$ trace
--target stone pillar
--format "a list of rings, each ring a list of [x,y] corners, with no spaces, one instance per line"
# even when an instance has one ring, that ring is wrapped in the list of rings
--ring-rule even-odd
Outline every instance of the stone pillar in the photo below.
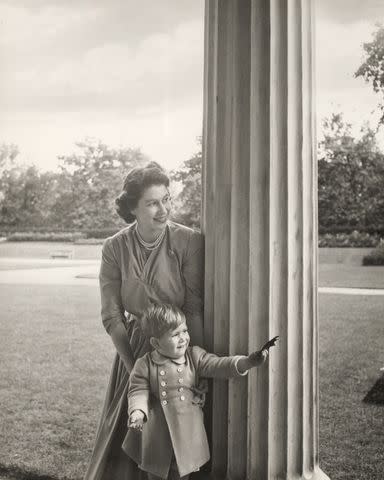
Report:
[[[318,372],[316,186],[316,172],[312,44],[313,16],[311,0],[207,0],[205,18],[205,79],[203,152],[204,156],[203,178],[204,190],[203,226],[206,240],[205,333],[208,347],[220,354],[246,353],[257,349],[270,337],[280,334],[281,342],[272,352],[267,364],[250,372],[248,378],[213,382],[212,451],[212,478],[233,480],[306,479],[328,479],[318,466]]]

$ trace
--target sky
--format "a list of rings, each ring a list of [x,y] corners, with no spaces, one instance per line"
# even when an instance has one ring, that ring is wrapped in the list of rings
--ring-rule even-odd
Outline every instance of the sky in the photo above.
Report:
[[[58,162],[57,157],[74,151],[76,142],[88,137],[97,138],[112,146],[138,147],[151,158],[170,168],[175,168],[198,150],[197,138],[202,132],[204,0],[3,0],[0,6],[0,143],[16,143],[20,150],[20,161],[35,164],[43,170],[56,169]],[[363,59],[362,43],[370,40],[375,22],[384,20],[384,2],[380,0],[317,0],[316,20],[317,108],[319,120],[333,112],[344,112],[346,119],[357,126],[376,117],[372,112],[379,101],[369,86],[353,75]]]
[[[342,112],[344,116],[354,127],[356,133],[364,123],[369,122],[376,127],[379,116],[377,109],[379,98],[373,91],[371,86],[361,78],[355,78],[354,74],[363,61],[364,57],[363,44],[372,40],[372,33],[376,30],[376,23],[384,23],[384,2],[380,0],[367,0],[363,2],[359,0],[316,0],[316,41],[315,45],[316,57],[316,96],[318,123],[320,126],[321,119],[328,116],[334,112]]]

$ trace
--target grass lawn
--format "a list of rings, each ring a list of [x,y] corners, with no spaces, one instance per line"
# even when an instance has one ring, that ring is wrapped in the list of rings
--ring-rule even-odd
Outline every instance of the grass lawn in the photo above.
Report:
[[[0,296],[3,307],[0,328],[1,409],[0,414],[1,433],[0,464],[30,472],[52,475],[57,478],[81,479],[84,473],[100,411],[113,354],[113,349],[99,322],[97,289],[92,287],[44,287],[7,286],[1,285]],[[320,295],[320,433],[321,465],[332,480],[382,480],[384,472],[383,442],[384,436],[384,407],[361,403],[363,398],[379,376],[379,367],[384,366],[384,352],[382,348],[384,297],[359,297]]]
[[[319,285],[323,287],[338,287],[361,288],[384,288],[384,266],[367,266],[347,265],[325,264],[321,264],[319,267]]]
[[[323,248],[319,250],[319,285],[323,287],[339,287],[362,288],[384,288],[384,266],[362,266],[362,258],[373,250],[372,249],[362,248],[349,248],[345,249],[341,248]]]
[[[99,314],[99,295],[96,287],[36,286],[0,285],[0,300],[2,307],[0,327],[0,435],[1,439],[0,456],[0,465],[14,467],[28,472],[51,475],[58,478],[81,478],[85,470],[100,412],[113,355],[112,345],[101,325]]]
[[[362,264],[362,260],[364,256],[372,252],[373,248],[320,248],[318,251],[318,259],[320,264],[344,264],[353,265],[357,266]]]
[[[83,477],[90,453],[113,357],[113,347],[101,324],[99,312],[99,294],[96,286],[48,286],[0,285],[0,300],[2,307],[0,321],[0,479],[41,478],[45,475],[53,478],[78,480]],[[382,480],[384,476],[384,406],[365,404],[362,399],[382,373],[378,369],[384,366],[383,340],[384,336],[384,296],[374,297],[320,294],[320,460],[322,469],[334,480]],[[320,285],[332,286],[384,287],[384,267],[358,267],[356,262],[335,262],[328,252],[320,269]],[[0,244],[0,257],[46,258],[53,244],[35,244]],[[74,258],[92,259],[99,258],[100,246],[79,245]],[[9,467],[14,476],[6,471]]]
[[[384,329],[383,313],[384,309],[384,296],[377,297],[338,295],[320,295],[320,456],[322,469],[330,476],[331,480],[382,480],[384,476],[384,405],[375,405],[363,403],[363,398],[383,372],[378,371],[380,367],[384,367],[384,351],[383,347]]]

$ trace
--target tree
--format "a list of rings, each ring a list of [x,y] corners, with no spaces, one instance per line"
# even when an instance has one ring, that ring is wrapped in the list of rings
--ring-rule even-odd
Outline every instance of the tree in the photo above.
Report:
[[[4,170],[0,177],[0,189],[2,193],[0,201],[0,225],[3,227],[17,227],[21,229],[40,227],[44,226],[49,222],[51,202],[54,187],[57,174],[50,172],[42,173],[34,166],[22,166],[15,164]]]
[[[17,147],[12,145],[0,145],[0,225],[4,228],[17,228],[21,230],[38,227],[73,230],[115,228],[124,224],[114,212],[114,199],[120,193],[124,179],[128,170],[145,162],[148,158],[138,149],[122,148],[114,149],[97,140],[87,139],[77,144],[78,152],[61,158],[61,167],[59,172],[40,172],[35,166],[20,166],[14,160],[18,152]]]
[[[363,44],[363,48],[365,56],[365,60],[355,73],[355,77],[362,77],[366,82],[370,84],[375,92],[380,95],[381,99],[379,105],[379,109],[381,113],[380,123],[384,124],[384,26],[379,24],[378,24],[376,29],[373,33],[373,37],[372,41]]]
[[[374,131],[366,125],[362,130],[360,138],[354,138],[351,133],[351,125],[345,122],[341,114],[334,114],[323,122],[323,139],[319,145],[318,176],[319,222],[320,227],[334,226],[361,227],[371,227],[384,225],[384,191],[382,187],[384,180],[384,157],[377,145]]]
[[[19,150],[17,145],[13,144],[2,143],[1,145],[0,143],[0,174],[5,170],[11,168],[14,164],[14,162],[19,153]]]
[[[68,156],[61,157],[61,175],[58,181],[58,193],[52,209],[53,218],[64,228],[77,229],[98,229],[115,227],[122,223],[116,213],[114,216],[114,200],[122,189],[123,180],[130,169],[146,162],[147,158],[139,149],[125,148],[114,149],[100,141],[88,138],[76,144],[78,152]]]
[[[183,162],[182,166],[178,169],[171,172],[171,179],[180,184],[181,188],[179,193],[174,200],[174,217],[175,221],[179,222],[191,227],[200,228],[201,212],[202,186],[201,178],[202,172],[202,154],[201,149],[189,159]],[[198,140],[201,148],[201,139]]]

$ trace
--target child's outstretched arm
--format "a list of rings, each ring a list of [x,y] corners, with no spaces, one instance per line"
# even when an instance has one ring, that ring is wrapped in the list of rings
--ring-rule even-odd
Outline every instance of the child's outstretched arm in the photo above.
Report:
[[[220,356],[207,352],[203,349],[201,347],[195,346],[191,350],[194,363],[196,366],[198,375],[203,378],[227,378],[236,377],[240,375],[245,375],[249,369],[262,364],[264,362],[268,355],[269,348],[277,342],[278,337],[274,337],[262,347],[262,349],[247,356],[240,355],[230,356]]]
[[[275,346],[279,338],[277,335],[270,340],[264,344],[261,350],[252,353],[245,357],[240,358],[237,363],[237,368],[240,373],[245,373],[250,369],[254,367],[258,366],[264,363],[267,358],[269,354],[269,349],[273,346]]]

